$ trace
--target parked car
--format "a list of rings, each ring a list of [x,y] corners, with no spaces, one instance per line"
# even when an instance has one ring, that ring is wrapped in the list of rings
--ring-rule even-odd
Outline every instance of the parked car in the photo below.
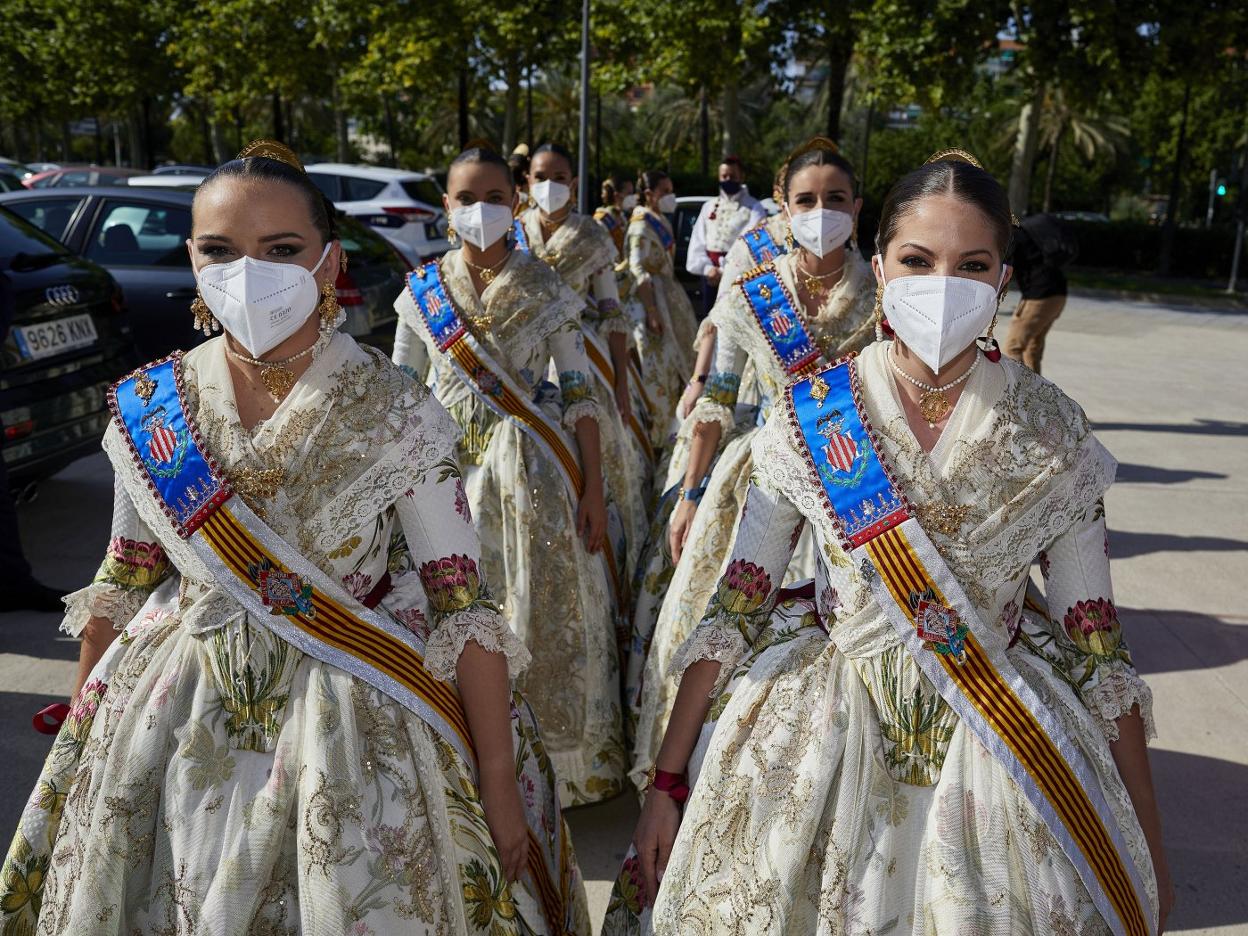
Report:
[[[214,167],[194,164],[169,164],[156,167],[152,171],[152,175],[188,175],[205,177],[212,172]]]
[[[103,266],[119,281],[128,298],[135,341],[144,360],[156,359],[176,348],[190,348],[205,338],[193,329],[189,307],[195,295],[195,281],[185,243],[190,234],[192,190],[119,187],[27,191],[0,195],[0,204],[62,241],[73,251]],[[389,350],[394,338],[394,301],[402,289],[408,265],[387,241],[356,220],[341,217],[341,241],[350,258],[349,270],[337,277],[338,298],[348,317],[343,329],[358,339]]]
[[[10,166],[0,165],[0,193],[11,191],[16,191],[24,189],[19,176],[9,171]]]
[[[442,188],[433,177],[422,173],[379,167],[330,163],[318,163],[307,167],[308,176],[340,210],[372,227],[394,245],[413,267],[450,249],[446,234],[447,224],[442,206]]]
[[[199,174],[153,174],[128,177],[124,182],[128,187],[147,188],[179,188],[193,191],[207,176]]]
[[[68,248],[12,212],[0,207],[0,272],[10,280],[16,302],[15,316],[0,348],[0,421],[4,432],[3,454],[14,489],[53,474],[83,455],[96,450],[109,417],[106,402],[107,386],[139,364],[132,340],[123,295],[115,280],[99,265],[74,255]]]
[[[675,214],[668,218],[672,223],[676,239],[676,247],[674,260],[676,277],[682,284],[696,312],[700,315],[702,307],[702,279],[686,271],[686,261],[693,228],[704,203],[711,200],[713,195],[677,196],[677,208]]]
[[[102,186],[123,185],[127,177],[145,174],[140,170],[122,167],[81,165],[61,167],[37,173],[23,180],[28,188],[36,189],[77,186]]]

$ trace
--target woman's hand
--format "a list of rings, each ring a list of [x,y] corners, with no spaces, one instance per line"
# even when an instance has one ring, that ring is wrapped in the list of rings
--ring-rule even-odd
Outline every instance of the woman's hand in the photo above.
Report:
[[[702,394],[705,384],[695,379],[687,383],[678,404],[678,416],[683,421],[689,414]]]
[[[529,843],[529,829],[511,765],[507,764],[487,771],[483,769],[481,777],[481,797],[488,828],[501,861],[503,871],[508,881],[517,881],[527,866]]]
[[[587,479],[586,486],[578,505],[576,522],[578,535],[581,536],[587,550],[591,553],[596,553],[600,548],[607,526],[606,507],[602,481],[598,479],[591,480]]]
[[[682,497],[679,502],[669,525],[669,544],[674,564],[678,562],[682,553],[698,507],[697,502]]]
[[[664,325],[656,306],[653,302],[645,306],[646,320],[646,327],[648,331],[657,336],[662,336],[664,333]]]
[[[680,807],[668,794],[652,788],[646,795],[635,833],[633,843],[637,852],[643,878],[643,901],[645,905],[653,905],[680,825]]]
[[[614,389],[615,404],[622,420],[626,423],[631,419],[631,398],[629,382],[627,371],[620,373],[621,368],[617,368]]]

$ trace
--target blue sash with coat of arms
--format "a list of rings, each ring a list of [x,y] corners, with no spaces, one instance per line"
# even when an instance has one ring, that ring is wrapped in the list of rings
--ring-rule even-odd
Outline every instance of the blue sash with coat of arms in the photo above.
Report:
[[[772,264],[767,264],[744,275],[739,284],[759,325],[784,371],[790,375],[799,374],[821,360],[821,353],[802,324],[793,301]]]
[[[856,362],[850,357],[793,384],[786,391],[794,442],[818,480],[841,545],[919,667],[953,711],[1015,781],[1073,865],[1102,917],[1117,936],[1150,936],[1156,925],[1138,870],[1093,769],[1054,711],[1047,707],[1009,659],[999,641],[978,639],[989,629],[915,516],[915,511],[884,460],[864,410]]]
[[[782,243],[778,245],[767,229],[767,222],[765,221],[741,235],[755,264],[763,264],[777,257],[788,253],[787,246]]]

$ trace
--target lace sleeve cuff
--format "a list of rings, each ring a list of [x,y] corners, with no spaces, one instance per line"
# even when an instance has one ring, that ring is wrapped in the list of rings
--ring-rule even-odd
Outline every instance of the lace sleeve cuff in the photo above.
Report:
[[[577,423],[581,419],[587,417],[591,418],[597,423],[600,418],[600,412],[596,401],[592,399],[586,399],[572,404],[564,409],[562,416],[562,425],[570,431],[574,431]]]
[[[596,330],[603,339],[608,339],[612,335],[618,333],[631,337],[632,333],[632,325],[628,315],[621,313],[599,318],[595,323]]]
[[[689,666],[703,660],[714,661],[721,664],[720,671],[710,694],[711,699],[717,697],[726,685],[734,669],[749,651],[749,645],[742,634],[734,627],[725,627],[712,623],[700,625],[674,655],[669,667],[668,680],[678,680]]]
[[[1150,688],[1133,670],[1118,669],[1101,674],[1095,685],[1084,690],[1084,700],[1090,712],[1098,722],[1107,740],[1116,741],[1119,737],[1117,719],[1128,714],[1138,705],[1144,728],[1146,741],[1155,739],[1157,735],[1153,716],[1152,695]]]
[[[143,606],[150,594],[150,589],[124,587],[106,582],[98,582],[63,597],[66,613],[60,626],[60,630],[72,637],[79,637],[91,617],[100,617],[111,621],[115,630],[121,630],[130,622]]]
[[[721,429],[721,442],[735,431],[735,411],[733,407],[706,396],[701,396],[688,416],[690,428],[702,423],[718,423]]]
[[[510,676],[514,678],[526,669],[531,659],[530,653],[518,636],[508,627],[504,619],[497,613],[479,608],[470,608],[447,615],[438,625],[426,642],[425,659],[426,668],[435,678],[451,683],[457,678],[457,663],[468,641],[474,641],[486,651],[501,653],[507,661]]]

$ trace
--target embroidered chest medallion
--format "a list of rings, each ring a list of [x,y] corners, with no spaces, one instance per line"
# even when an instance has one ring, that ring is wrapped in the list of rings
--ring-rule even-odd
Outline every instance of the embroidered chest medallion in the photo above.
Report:
[[[167,410],[159,404],[153,411],[142,418],[140,425],[148,438],[146,448],[142,453],[143,460],[149,471],[157,477],[168,478],[176,476],[180,471],[186,456],[190,440],[189,432],[184,428],[177,429],[170,427]]]
[[[315,617],[315,610],[312,599],[313,595],[313,587],[294,572],[284,571],[273,566],[267,558],[259,564],[248,569],[258,588],[261,600],[273,615],[302,616],[309,618]]]

